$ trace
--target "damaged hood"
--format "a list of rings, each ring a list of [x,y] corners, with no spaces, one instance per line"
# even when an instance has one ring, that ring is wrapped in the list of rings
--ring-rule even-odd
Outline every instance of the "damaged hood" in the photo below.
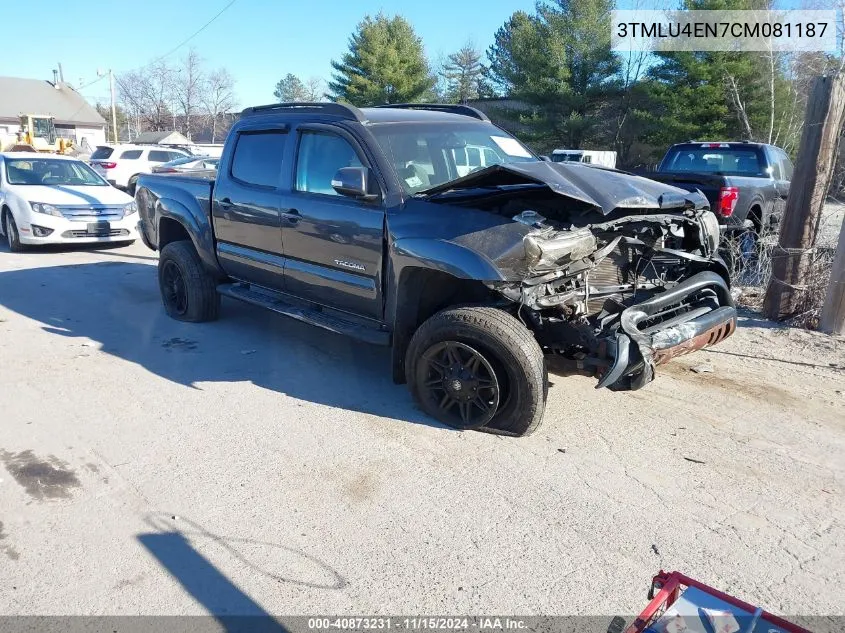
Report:
[[[565,198],[582,203],[606,215],[619,208],[634,209],[656,209],[701,208],[709,206],[707,199],[699,191],[691,192],[676,187],[623,172],[576,163],[557,163],[537,161],[492,166],[420,192],[415,196],[434,202],[450,200],[455,196],[464,195],[472,197],[522,191],[529,189],[545,188]]]

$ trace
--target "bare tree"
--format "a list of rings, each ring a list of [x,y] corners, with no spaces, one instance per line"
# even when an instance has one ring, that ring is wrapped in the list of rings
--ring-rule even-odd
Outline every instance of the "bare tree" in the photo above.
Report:
[[[205,99],[204,91],[207,85],[202,67],[202,60],[193,47],[182,60],[180,66],[175,69],[174,76],[174,95],[178,113],[183,117],[185,135],[190,141],[192,133],[198,122],[196,118],[201,104]]]
[[[725,80],[728,93],[730,97],[740,123],[742,126],[745,138],[750,139],[754,138],[754,136],[748,116],[746,107],[742,100],[735,77],[729,73],[725,73]]]
[[[121,102],[136,120],[136,127],[139,131],[143,127],[149,130],[157,131],[171,129],[173,122],[174,87],[173,70],[161,59],[142,69],[122,74],[116,78]]]
[[[468,100],[477,98],[479,93],[479,84],[485,71],[485,67],[481,62],[482,53],[476,48],[472,42],[468,41],[456,52],[449,54],[441,66],[440,74],[443,84],[445,97],[452,102],[465,104]]]
[[[222,68],[210,73],[206,78],[203,93],[203,104],[205,112],[209,119],[212,133],[211,142],[216,142],[218,131],[225,131],[220,129],[221,124],[226,125],[225,115],[237,106],[237,102],[234,92],[234,80],[226,69]]]
[[[274,97],[280,102],[317,102],[322,100],[326,88],[323,80],[319,77],[313,76],[303,82],[298,76],[288,73],[286,76],[279,80],[275,86],[274,93]]]

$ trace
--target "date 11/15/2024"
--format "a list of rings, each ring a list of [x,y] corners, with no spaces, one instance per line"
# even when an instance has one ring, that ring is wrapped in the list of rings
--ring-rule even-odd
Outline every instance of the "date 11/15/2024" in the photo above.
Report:
[[[388,630],[392,629],[444,631],[461,630],[495,631],[500,630],[523,630],[528,628],[526,622],[519,618],[497,617],[489,617],[336,617],[308,618],[308,629],[317,631],[326,630]]]

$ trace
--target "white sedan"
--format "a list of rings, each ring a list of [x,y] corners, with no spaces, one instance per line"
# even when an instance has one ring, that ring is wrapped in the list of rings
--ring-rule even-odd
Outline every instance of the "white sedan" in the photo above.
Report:
[[[11,251],[18,252],[28,245],[122,242],[130,243],[138,238],[137,228],[138,216],[133,198],[110,185],[84,162],[66,156],[21,152],[0,153],[0,232],[5,237]]]

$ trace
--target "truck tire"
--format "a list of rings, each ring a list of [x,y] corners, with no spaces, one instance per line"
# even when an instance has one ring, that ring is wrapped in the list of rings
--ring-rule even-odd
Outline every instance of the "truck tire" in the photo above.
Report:
[[[523,436],[534,432],[542,422],[547,392],[547,375],[543,353],[531,332],[515,318],[500,309],[483,306],[464,306],[444,309],[426,320],[413,335],[406,356],[406,379],[415,400],[425,412],[441,422],[458,429],[478,429],[511,436]]]
[[[220,297],[216,290],[216,280],[204,267],[192,243],[188,240],[169,242],[161,251],[158,266],[158,275],[161,294],[165,310],[169,316],[177,320],[189,322],[202,322],[216,320],[219,314]]]
[[[8,247],[10,252],[17,253],[23,252],[25,249],[24,245],[20,242],[18,230],[13,216],[10,210],[4,208],[2,215],[2,220],[4,223],[3,229],[6,237]]]

